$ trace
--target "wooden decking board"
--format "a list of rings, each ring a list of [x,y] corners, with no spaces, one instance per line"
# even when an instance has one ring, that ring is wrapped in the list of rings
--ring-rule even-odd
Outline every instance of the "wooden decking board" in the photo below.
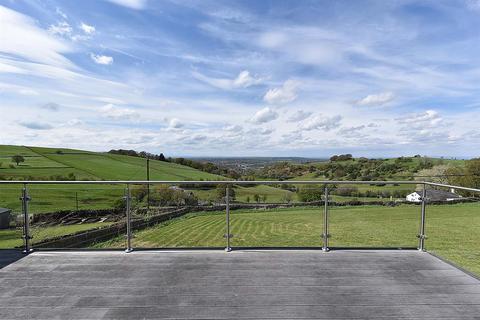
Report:
[[[14,259],[0,256],[5,265],[0,271],[0,319],[138,319],[391,319],[480,319],[480,281],[429,254],[411,251],[336,251],[325,253],[318,251],[236,251],[229,253],[219,251],[135,252],[128,254],[117,252],[41,252]]]

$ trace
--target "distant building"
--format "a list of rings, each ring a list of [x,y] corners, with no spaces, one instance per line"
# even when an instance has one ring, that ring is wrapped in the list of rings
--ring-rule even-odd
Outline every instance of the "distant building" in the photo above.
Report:
[[[441,190],[436,190],[430,189],[432,190],[426,190],[426,195],[427,201],[453,201],[458,200],[463,197],[453,192]],[[410,202],[421,202],[422,200],[422,191],[417,191],[415,192],[410,194],[406,196],[406,200]]]
[[[0,229],[6,229],[10,227],[11,217],[11,210],[9,209],[4,208],[0,208]]]

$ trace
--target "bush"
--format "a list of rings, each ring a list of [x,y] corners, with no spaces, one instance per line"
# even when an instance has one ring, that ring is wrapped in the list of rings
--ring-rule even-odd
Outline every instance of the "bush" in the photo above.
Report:
[[[307,185],[307,186],[300,188],[298,192],[298,197],[301,202],[308,202],[321,201],[323,197],[324,193],[324,188],[319,186]]]
[[[150,199],[151,203],[160,206],[167,206],[190,205],[198,205],[198,199],[191,192],[187,192],[183,189],[170,187],[165,185],[160,185],[155,188],[151,194]]]

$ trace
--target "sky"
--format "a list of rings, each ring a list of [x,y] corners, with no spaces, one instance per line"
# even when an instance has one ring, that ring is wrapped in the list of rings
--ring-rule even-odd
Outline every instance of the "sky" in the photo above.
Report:
[[[323,157],[341,153],[351,153],[355,156],[384,157],[416,154],[449,157],[479,157],[480,150],[480,0],[302,1],[265,0],[261,1],[93,0],[76,1],[32,0],[0,0],[0,144],[63,147],[100,151],[116,148],[141,150],[173,156],[283,156]]]

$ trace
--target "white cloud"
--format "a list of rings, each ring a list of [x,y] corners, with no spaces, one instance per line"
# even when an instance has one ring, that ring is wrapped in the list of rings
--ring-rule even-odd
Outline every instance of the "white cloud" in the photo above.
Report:
[[[139,114],[134,110],[128,108],[124,108],[118,107],[113,104],[107,104],[100,108],[100,111],[104,117],[109,118],[115,120],[130,120],[135,119],[139,117]]]
[[[15,57],[20,57],[35,62],[64,67],[73,67],[72,63],[61,54],[72,51],[71,47],[60,39],[53,36],[48,32],[38,27],[35,21],[29,17],[0,5],[0,52],[7,55],[11,55]]]
[[[106,0],[108,1],[116,4],[119,5],[133,9],[134,9],[138,10],[143,9],[146,7],[147,1],[145,0]]]
[[[425,123],[432,125],[434,125],[439,124],[442,120],[442,119],[436,110],[426,110],[425,112],[415,113],[406,117],[394,119],[398,121],[398,123],[405,124],[414,124],[425,125]]]
[[[395,95],[391,92],[383,92],[383,93],[367,95],[367,96],[363,98],[358,101],[357,102],[358,105],[367,106],[380,106],[385,104],[393,100]]]
[[[175,118],[174,118],[169,121],[169,128],[174,129],[178,129],[183,127],[184,125],[179,119]]]
[[[303,130],[308,130],[306,131],[321,129],[325,131],[330,131],[330,130],[338,128],[340,125],[342,118],[340,115],[332,116],[334,117],[325,117],[321,115],[318,115],[308,120],[301,124],[299,128]]]
[[[254,116],[250,119],[251,122],[255,124],[260,124],[269,122],[274,120],[278,118],[278,113],[268,107],[266,107],[256,112]]]
[[[90,56],[93,61],[98,64],[107,65],[109,65],[113,63],[113,57],[109,56],[101,55],[96,55],[92,53],[91,52]]]
[[[297,110],[295,113],[291,114],[289,118],[288,117],[287,122],[296,122],[304,120],[311,116],[313,113],[313,112],[301,110]]]
[[[248,87],[252,85],[259,84],[262,80],[262,79],[254,77],[251,76],[248,70],[243,70],[245,71],[240,72],[236,79],[233,82],[234,85],[238,87],[242,87],[244,88]]]
[[[244,70],[239,73],[237,77],[233,79],[221,78],[211,78],[197,72],[193,72],[193,76],[197,79],[209,84],[210,85],[220,89],[229,90],[240,88],[246,88],[260,83],[264,80],[260,78],[252,76],[248,70]]]
[[[264,101],[271,104],[283,104],[294,101],[297,97],[297,89],[300,83],[295,80],[287,80],[283,85],[283,86],[279,88],[275,88],[268,90],[264,97]]]
[[[50,25],[50,26],[48,29],[49,32],[54,35],[66,36],[70,36],[72,32],[72,28],[67,21],[61,21],[54,25]]]
[[[82,22],[80,25],[80,29],[82,29],[85,33],[90,35],[94,33],[95,31],[95,27],[90,25],[88,25]]]

